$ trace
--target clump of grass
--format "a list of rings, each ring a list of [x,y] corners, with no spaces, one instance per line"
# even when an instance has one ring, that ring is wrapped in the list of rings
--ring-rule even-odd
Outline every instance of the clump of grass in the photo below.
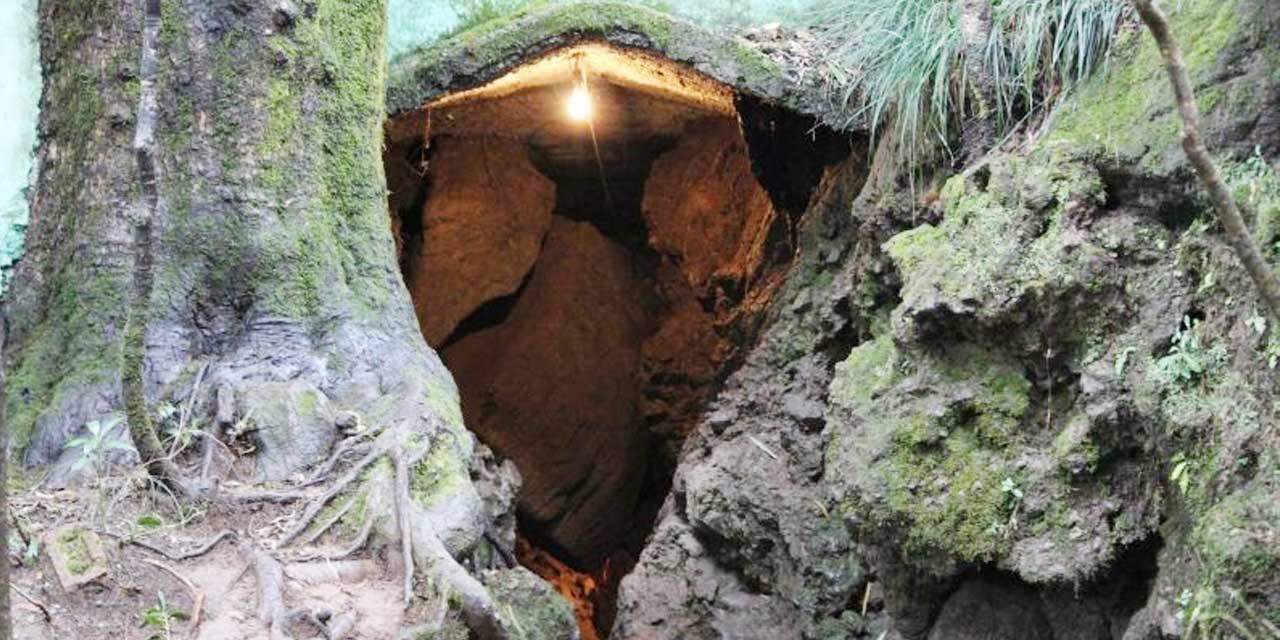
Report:
[[[992,27],[986,38],[981,67],[991,79],[994,105],[980,105],[974,98],[975,88],[967,73],[961,24],[961,0],[830,0],[818,10],[831,51],[829,85],[833,95],[845,108],[850,122],[866,118],[879,133],[891,126],[901,149],[910,153],[934,141],[948,149],[960,122],[972,115],[994,118],[999,132],[1008,132],[1023,116],[1042,108],[1100,66],[1128,9],[1124,0],[992,0]]]

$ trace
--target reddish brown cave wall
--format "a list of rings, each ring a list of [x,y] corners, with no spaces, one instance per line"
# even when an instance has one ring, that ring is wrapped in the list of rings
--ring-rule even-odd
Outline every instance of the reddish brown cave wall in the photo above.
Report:
[[[404,270],[426,338],[438,350],[459,383],[467,426],[520,468],[525,483],[517,503],[524,536],[578,570],[561,582],[576,584],[590,573],[597,626],[609,628],[617,581],[630,570],[667,493],[679,448],[743,349],[750,346],[793,255],[790,214],[780,211],[757,180],[737,120],[694,114],[677,135],[663,128],[633,127],[629,138],[613,131],[598,162],[588,155],[590,139],[516,142],[491,135],[436,135],[420,150],[402,140],[388,146],[389,171],[407,182],[391,181]]]
[[[600,202],[595,162],[558,164],[564,145],[537,161],[538,147],[493,137],[439,136],[430,140],[423,194],[417,204],[394,198],[401,211],[417,209],[417,219],[400,221],[419,235],[404,243],[406,276],[427,341],[437,348],[459,383],[467,425],[501,454],[517,462],[525,480],[518,507],[528,533],[579,568],[596,571],[608,558],[625,566],[665,495],[676,453],[737,350],[748,342],[785,267],[789,251],[774,246],[786,221],[755,178],[737,122],[726,118],[701,118],[687,123],[683,134],[665,143],[639,139],[626,146],[651,157],[629,159],[613,153],[603,162],[606,174],[642,178],[627,200],[616,187],[614,202]],[[593,169],[579,176],[573,167]],[[540,169],[558,177],[553,183]]]
[[[463,391],[464,411],[468,426],[500,453],[514,460],[525,478],[518,505],[526,522],[570,554],[577,563],[594,566],[607,557],[625,533],[647,470],[647,435],[636,424],[640,393],[641,347],[652,330],[656,299],[641,279],[629,251],[601,235],[589,224],[556,217],[530,282],[504,323],[460,339],[441,353]]]
[[[428,194],[421,212],[422,240],[408,257],[406,282],[410,289],[424,336],[432,346],[441,346],[460,322],[487,301],[515,293],[538,258],[540,247],[550,226],[555,200],[555,185],[533,167],[527,146],[499,138],[457,139],[445,137],[433,140],[428,170],[430,178]]]
[[[718,118],[695,123],[675,147],[654,161],[644,193],[643,212],[649,231],[650,247],[678,264],[679,269],[700,298],[715,300],[725,292],[716,292],[715,288],[739,289],[752,281],[764,266],[765,251],[764,238],[777,216],[767,194],[753,176],[745,144],[734,121]]]
[[[768,300],[780,282],[789,253],[770,242],[786,224],[786,214],[777,211],[753,174],[747,149],[735,121],[718,117],[692,123],[676,145],[654,161],[644,191],[642,210],[649,236],[649,246],[661,257],[656,279],[669,307],[657,334],[646,345],[646,411],[672,459],[712,393],[727,361],[754,333]]]

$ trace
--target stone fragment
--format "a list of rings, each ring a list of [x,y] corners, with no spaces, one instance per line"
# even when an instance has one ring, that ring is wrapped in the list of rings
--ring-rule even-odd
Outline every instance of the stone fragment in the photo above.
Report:
[[[45,535],[45,546],[58,579],[64,590],[69,593],[106,577],[108,573],[108,560],[99,536],[95,532],[73,524],[69,524],[51,531]]]
[[[729,426],[738,420],[738,412],[731,408],[721,408],[709,414],[706,419],[708,425],[717,433],[721,433]]]
[[[335,426],[345,434],[350,435],[357,433],[360,429],[360,418],[359,414],[353,411],[341,411],[336,414],[335,421]]]
[[[823,404],[807,396],[797,393],[789,393],[783,399],[783,411],[802,425],[809,428],[819,428],[825,424]]]

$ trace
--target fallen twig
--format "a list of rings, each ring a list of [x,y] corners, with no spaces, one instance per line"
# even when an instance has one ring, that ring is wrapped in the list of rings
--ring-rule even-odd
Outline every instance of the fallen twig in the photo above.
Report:
[[[195,558],[206,554],[224,540],[236,537],[236,532],[229,530],[223,530],[203,544],[190,551],[179,553],[173,553],[140,539],[107,531],[98,531],[99,534],[117,538],[124,543],[144,549],[162,556],[171,561],[179,562]]]
[[[774,452],[762,442],[754,436],[748,435],[748,438],[751,443],[767,455],[772,459],[778,460],[778,455]]]
[[[37,608],[41,613],[46,622],[52,622],[52,616],[48,609],[45,605],[28,594],[21,588],[16,585],[11,583],[10,588],[28,602]]]

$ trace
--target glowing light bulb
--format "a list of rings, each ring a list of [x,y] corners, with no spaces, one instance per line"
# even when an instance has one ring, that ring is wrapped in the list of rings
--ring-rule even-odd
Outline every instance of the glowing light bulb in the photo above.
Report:
[[[592,117],[594,110],[592,100],[584,84],[578,84],[574,88],[568,100],[567,107],[567,112],[570,119],[575,121],[582,122],[589,121]]]

